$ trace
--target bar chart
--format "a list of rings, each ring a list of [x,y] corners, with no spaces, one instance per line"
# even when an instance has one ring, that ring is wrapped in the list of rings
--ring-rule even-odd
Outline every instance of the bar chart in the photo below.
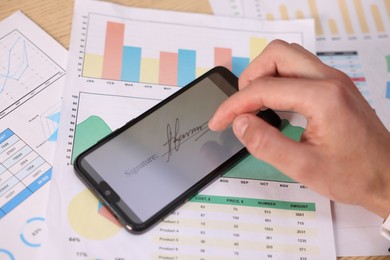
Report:
[[[279,34],[272,32],[228,30],[223,30],[205,26],[192,26],[170,23],[162,23],[158,24],[145,20],[134,20],[96,14],[89,14],[88,27],[83,62],[82,77],[110,80],[136,82],[175,86],[184,86],[214,66],[225,66],[239,76],[248,63],[260,53],[271,40],[278,38],[283,38],[287,41],[296,42],[302,42],[300,33]]]
[[[371,0],[367,1],[357,0],[340,0],[324,1],[310,0],[294,2],[281,0],[271,2],[262,0],[250,0],[248,1],[242,1],[244,12],[246,17],[259,18],[269,20],[276,20],[280,19],[284,20],[295,19],[314,18],[316,34],[318,38],[329,36],[335,39],[344,35],[352,39],[359,36],[363,37],[368,37],[368,35],[375,35],[379,38],[387,38],[390,30],[390,3],[386,0]]]

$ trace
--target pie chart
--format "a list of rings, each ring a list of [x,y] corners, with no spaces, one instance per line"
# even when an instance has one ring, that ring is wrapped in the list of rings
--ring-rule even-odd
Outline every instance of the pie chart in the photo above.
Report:
[[[68,216],[69,222],[74,231],[78,233],[81,236],[89,239],[98,240],[103,240],[113,236],[123,227],[120,224],[108,209],[100,203],[94,195],[87,189],[85,189],[76,195],[70,202],[68,210]]]

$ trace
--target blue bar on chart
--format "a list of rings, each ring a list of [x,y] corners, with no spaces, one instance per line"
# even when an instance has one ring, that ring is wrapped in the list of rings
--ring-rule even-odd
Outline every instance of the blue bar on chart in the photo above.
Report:
[[[389,99],[390,99],[390,81],[387,81],[386,94],[386,98]]]
[[[240,76],[240,75],[243,71],[249,64],[250,63],[250,59],[249,58],[239,57],[232,57],[232,70],[234,74],[238,77]]]
[[[28,145],[23,141],[10,129],[7,129],[0,133],[0,219],[10,212],[25,200],[33,193],[39,189],[51,179],[52,171],[52,167]]]
[[[179,49],[178,52],[178,86],[185,86],[196,78],[196,51],[192,50]]]
[[[140,78],[141,58],[141,47],[124,46],[123,49],[122,65],[121,76],[121,80],[139,82]]]

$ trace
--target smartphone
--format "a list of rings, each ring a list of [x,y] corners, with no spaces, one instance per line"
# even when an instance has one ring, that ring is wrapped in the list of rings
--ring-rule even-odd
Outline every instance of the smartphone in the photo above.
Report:
[[[230,126],[222,132],[213,132],[208,129],[208,121],[221,103],[238,90],[238,79],[234,74],[224,67],[216,67],[122,127],[115,131],[81,154],[76,159],[74,165],[77,174],[102,203],[106,205],[127,230],[133,233],[141,233],[157,223],[244,157],[248,152],[235,136]],[[260,117],[278,128],[281,121],[277,114],[271,110],[260,111]]]

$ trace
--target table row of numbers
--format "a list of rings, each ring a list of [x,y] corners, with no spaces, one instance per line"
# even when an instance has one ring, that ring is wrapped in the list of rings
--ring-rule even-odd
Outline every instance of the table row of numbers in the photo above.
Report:
[[[29,146],[22,140],[10,129],[7,129],[0,133],[0,219],[20,204],[28,197],[51,179],[52,169],[51,165],[47,162]]]

